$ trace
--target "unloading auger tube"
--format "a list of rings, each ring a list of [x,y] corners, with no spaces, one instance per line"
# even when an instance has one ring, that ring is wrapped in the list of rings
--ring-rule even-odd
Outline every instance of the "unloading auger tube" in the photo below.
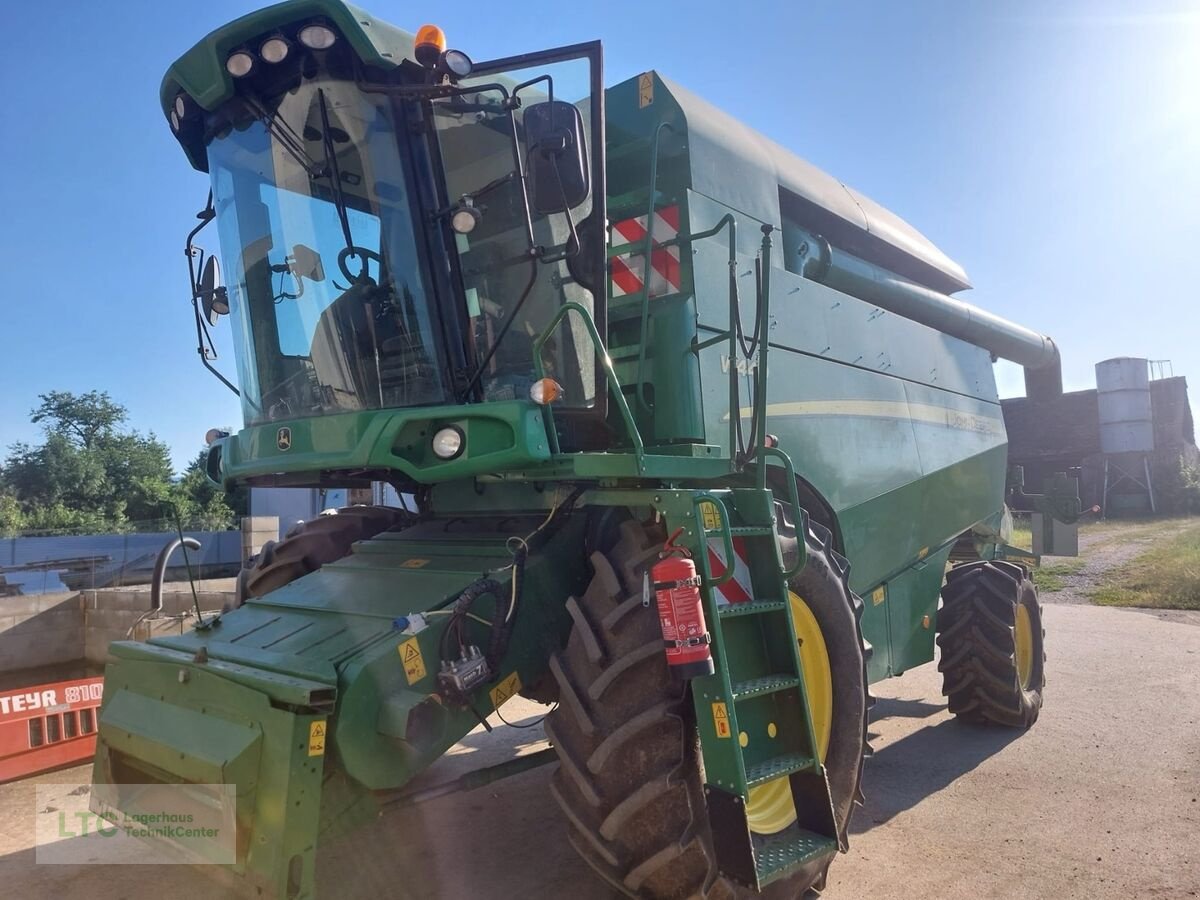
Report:
[[[801,244],[802,272],[805,277],[877,305],[883,309],[933,328],[988,350],[999,358],[1011,361],[1031,370],[1037,370],[1060,366],[1059,350],[1051,338],[965,302],[903,278],[885,269],[838,249],[822,238],[813,236]]]

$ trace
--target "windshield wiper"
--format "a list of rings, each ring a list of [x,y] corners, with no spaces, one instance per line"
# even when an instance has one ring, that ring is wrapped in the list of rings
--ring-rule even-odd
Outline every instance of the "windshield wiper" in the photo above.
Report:
[[[328,180],[332,197],[349,255],[357,259],[361,256],[354,242],[348,216],[348,209],[341,183],[341,176],[330,128],[328,106],[323,89],[318,89],[317,94],[321,119],[321,137],[324,161],[320,163],[307,153],[303,140],[278,112],[270,112],[254,98],[246,98],[246,102],[279,145],[306,173],[312,179],[324,178]]]
[[[348,216],[348,211],[341,183],[341,176],[337,160],[336,151],[331,134],[327,104],[323,88],[317,90],[322,127],[322,144],[325,156],[324,176],[328,178],[331,191],[349,256],[356,258],[361,256],[354,243]],[[364,259],[364,273],[366,263]]]
[[[270,134],[288,154],[312,178],[321,177],[323,173],[323,166],[306,153],[302,139],[277,112],[269,112],[256,98],[246,97],[245,102],[267,129]]]

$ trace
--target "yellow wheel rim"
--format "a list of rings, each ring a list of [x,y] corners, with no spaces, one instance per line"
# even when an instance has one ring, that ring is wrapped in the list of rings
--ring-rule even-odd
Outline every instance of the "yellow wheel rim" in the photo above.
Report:
[[[1018,604],[1015,623],[1015,656],[1021,688],[1027,691],[1031,681],[1034,662],[1034,641],[1032,621],[1027,607],[1023,604]]]
[[[833,715],[833,678],[828,652],[819,624],[808,605],[795,593],[789,591],[790,609],[794,628],[799,644],[799,652],[805,684],[808,694],[813,727],[817,738],[819,755],[823,763],[827,753],[831,735]],[[782,777],[753,788],[749,791],[746,813],[750,831],[761,834],[774,834],[792,824],[797,818],[788,777]]]

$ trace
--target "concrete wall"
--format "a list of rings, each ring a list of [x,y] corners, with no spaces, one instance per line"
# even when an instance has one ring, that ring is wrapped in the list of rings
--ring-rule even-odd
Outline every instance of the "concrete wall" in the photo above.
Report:
[[[82,594],[71,592],[0,598],[0,673],[46,665],[51,665],[79,660],[83,655],[85,619]]]
[[[111,641],[128,639],[129,630],[150,605],[149,591],[132,589],[102,589],[77,593],[11,597],[0,599],[0,674],[85,660],[89,663],[103,665]],[[164,590],[162,618],[143,622],[132,637],[143,641],[153,635],[182,633],[195,622],[191,590]],[[217,611],[233,600],[232,578],[223,582],[201,583],[197,595],[202,613]]]
[[[81,595],[85,625],[80,655],[89,663],[104,664],[110,642],[130,639],[129,630],[149,607],[149,593],[145,591],[117,590],[84,591]],[[194,604],[191,592],[186,590],[164,591],[162,618],[143,620],[131,638],[139,640],[166,634],[180,634],[191,628],[195,621]],[[226,603],[232,603],[233,591],[198,590],[196,594],[202,614],[220,611]]]

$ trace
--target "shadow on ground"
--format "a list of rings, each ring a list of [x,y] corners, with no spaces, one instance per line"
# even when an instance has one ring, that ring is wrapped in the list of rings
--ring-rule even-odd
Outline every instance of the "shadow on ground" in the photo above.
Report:
[[[867,760],[864,775],[865,804],[852,821],[850,832],[860,834],[889,821],[960,778],[1022,736],[1022,730],[966,725],[952,719],[919,730],[881,748]],[[925,717],[944,710],[942,706],[918,701],[880,700],[872,717],[874,721],[891,716]]]

